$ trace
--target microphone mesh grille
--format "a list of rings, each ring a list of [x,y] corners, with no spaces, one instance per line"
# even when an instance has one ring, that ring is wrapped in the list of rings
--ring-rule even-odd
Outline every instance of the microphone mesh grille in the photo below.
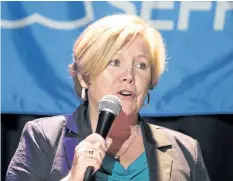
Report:
[[[100,112],[104,110],[107,110],[112,112],[115,116],[119,115],[120,112],[122,108],[121,100],[116,96],[112,95],[107,95],[103,97],[100,101],[99,106],[99,110]]]

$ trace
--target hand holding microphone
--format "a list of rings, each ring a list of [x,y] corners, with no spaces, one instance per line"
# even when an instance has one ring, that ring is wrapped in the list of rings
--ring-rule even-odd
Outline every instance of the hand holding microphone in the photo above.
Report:
[[[92,168],[95,173],[101,166],[101,165],[106,153],[112,142],[113,141],[109,138],[105,141],[102,136],[96,133],[94,133],[90,135],[76,146],[75,151],[73,162],[70,174],[70,178],[69,181],[83,181],[84,179],[84,174],[89,166],[93,167]]]
[[[97,171],[101,166],[103,160],[107,151],[113,141],[109,138],[105,141],[106,137],[116,116],[118,116],[122,108],[120,99],[116,96],[111,95],[107,95],[102,98],[99,104],[99,116],[96,131],[97,132],[90,135],[76,146],[73,164],[71,171],[71,178],[82,181],[89,181],[93,173]]]

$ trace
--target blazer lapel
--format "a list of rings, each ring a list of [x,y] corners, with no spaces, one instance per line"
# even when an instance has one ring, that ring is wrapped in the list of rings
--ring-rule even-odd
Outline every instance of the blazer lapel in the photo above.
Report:
[[[79,144],[78,138],[66,137],[64,139],[64,143],[65,151],[69,164],[70,169],[72,166],[74,155],[74,153],[76,145],[78,145],[78,142]]]
[[[168,181],[170,180],[173,161],[173,158],[171,157],[167,154],[162,151],[165,149],[171,149],[172,144],[172,140],[167,139],[167,138],[159,128],[159,126],[152,125],[147,123],[143,120],[141,118],[141,128],[143,139],[144,144],[148,162],[149,173],[151,181]]]
[[[66,118],[66,131],[64,139],[64,143],[65,153],[69,163],[70,169],[72,166],[72,165],[74,157],[75,147],[84,139],[90,134],[91,134],[91,130],[89,120],[86,120],[85,117],[87,105],[80,105],[78,109],[71,115],[67,115]]]
[[[78,145],[79,141],[78,139],[78,135],[77,124],[76,126],[75,122],[73,118],[73,115],[67,115],[66,118],[66,130],[63,143],[64,145],[64,147],[65,153],[69,163],[69,167],[71,168],[72,166],[74,155],[74,153],[76,145]]]

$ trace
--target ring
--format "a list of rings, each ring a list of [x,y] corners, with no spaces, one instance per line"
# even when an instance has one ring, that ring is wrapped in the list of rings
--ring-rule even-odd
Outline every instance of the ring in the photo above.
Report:
[[[91,159],[93,159],[94,156],[93,155],[94,151],[93,150],[89,150],[88,152]]]

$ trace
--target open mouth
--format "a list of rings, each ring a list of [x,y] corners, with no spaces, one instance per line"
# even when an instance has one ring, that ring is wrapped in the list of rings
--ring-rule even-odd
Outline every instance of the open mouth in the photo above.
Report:
[[[123,96],[131,96],[133,94],[131,92],[127,91],[122,91],[119,93]]]
[[[119,96],[126,99],[133,100],[135,97],[135,93],[131,92],[133,91],[126,90],[122,90],[118,92],[118,95],[121,95]]]

